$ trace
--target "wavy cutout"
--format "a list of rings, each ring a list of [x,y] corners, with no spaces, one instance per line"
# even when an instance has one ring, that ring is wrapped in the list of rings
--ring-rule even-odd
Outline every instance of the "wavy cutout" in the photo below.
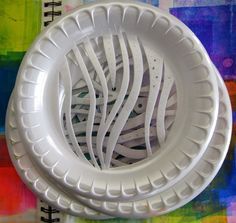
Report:
[[[66,83],[71,94],[64,103],[64,133],[73,149],[78,157],[97,168],[108,169],[106,168],[118,167],[135,163],[150,156],[163,145],[170,130],[174,122],[177,108],[177,98],[176,89],[172,73],[166,65],[161,55],[146,46],[135,36],[128,35],[123,33],[118,33],[116,36],[111,34],[94,39],[88,39],[84,42],[75,46],[67,55],[67,65],[70,69],[67,67],[67,73],[69,72],[71,84]]]

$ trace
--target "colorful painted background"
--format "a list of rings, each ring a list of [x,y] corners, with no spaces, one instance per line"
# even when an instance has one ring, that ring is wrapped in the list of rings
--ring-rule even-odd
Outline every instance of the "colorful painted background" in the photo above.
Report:
[[[229,91],[233,109],[234,127],[231,145],[226,159],[222,167],[217,176],[207,189],[195,199],[188,204],[174,212],[163,216],[145,220],[128,220],[118,219],[105,221],[115,223],[121,222],[130,223],[152,222],[157,223],[236,223],[236,0],[147,0],[146,2],[167,10],[188,25],[198,37],[206,48],[211,58],[223,77]],[[38,221],[40,213],[37,209],[37,199],[26,187],[21,181],[17,175],[10,161],[7,150],[4,133],[4,126],[7,103],[15,81],[16,74],[23,56],[25,52],[35,37],[40,31],[41,27],[41,19],[42,4],[41,0],[1,0],[0,3],[0,223],[34,223]],[[63,10],[67,11],[74,7],[87,2],[80,0],[65,0],[63,6]],[[69,222],[95,222],[76,218],[72,218]]]

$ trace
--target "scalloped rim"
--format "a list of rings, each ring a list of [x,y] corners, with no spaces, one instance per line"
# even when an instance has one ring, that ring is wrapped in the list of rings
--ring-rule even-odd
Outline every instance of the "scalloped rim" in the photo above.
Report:
[[[170,197],[166,194],[171,194],[178,197],[178,203],[168,204],[163,195],[156,195],[147,199],[135,202],[129,202],[130,211],[125,210],[122,208],[127,207],[127,203],[113,203],[113,209],[109,208],[109,204],[105,201],[98,204],[98,202],[81,197],[82,201],[92,208],[104,213],[121,217],[144,218],[167,213],[176,209],[184,205],[203,191],[208,186],[219,170],[227,153],[227,149],[230,142],[230,134],[232,130],[232,122],[230,100],[225,86],[219,74],[216,69],[216,73],[218,77],[218,85],[222,92],[220,103],[220,107],[225,106],[225,111],[221,112],[218,117],[226,123],[226,127],[222,129],[219,128],[215,130],[215,134],[221,133],[224,137],[224,143],[219,145],[217,148],[212,140],[207,150],[203,155],[202,160],[195,166],[201,169],[204,162],[212,165],[212,171],[207,174],[200,170],[193,170],[183,179],[185,180],[177,183],[178,187],[186,189],[184,185],[187,187],[190,194],[184,197],[180,195],[182,193],[173,188],[169,189],[163,193],[170,199]],[[9,137],[7,140],[10,156],[18,173],[28,187],[44,200],[62,210],[78,216],[93,219],[102,219],[111,218],[110,216],[106,216],[88,208],[67,196],[59,189],[51,184],[46,176],[42,176],[42,174],[33,164],[26,152],[23,146],[17,149],[14,146],[22,143],[17,140],[14,141],[11,139],[12,133],[15,137],[14,131],[18,131],[17,126],[12,116],[14,112],[14,109],[11,97],[9,103],[6,121],[6,133]],[[217,160],[209,160],[209,154],[206,155],[210,147],[220,153]],[[198,187],[193,187],[192,182],[196,179],[192,177],[193,171],[202,178],[202,185],[198,185]],[[157,211],[153,206],[154,202],[159,200],[163,203]],[[51,188],[58,193],[57,198],[49,197]],[[43,188],[36,185],[46,185],[44,190]],[[77,211],[73,206],[78,206]],[[67,205],[65,205],[65,201],[67,201]]]
[[[17,113],[17,121],[20,132],[20,136],[31,157],[34,157],[36,162],[58,182],[63,185],[69,190],[94,199],[117,200],[139,199],[154,193],[157,193],[171,187],[196,164],[207,147],[212,136],[215,127],[218,110],[217,104],[218,94],[216,80],[213,74],[210,60],[202,46],[190,30],[175,18],[153,7],[135,3],[108,2],[104,3],[98,3],[89,5],[73,12],[54,23],[41,34],[27,53],[22,64],[18,74],[15,92],[15,106]],[[167,149],[162,153],[162,157],[155,157],[148,163],[139,164],[139,166],[135,165],[131,168],[116,170],[98,171],[97,169],[89,167],[77,161],[75,157],[69,156],[71,161],[68,165],[68,169],[65,169],[65,165],[59,165],[64,162],[64,157],[52,149],[50,142],[46,140],[48,136],[40,121],[36,124],[39,126],[32,125],[26,126],[23,121],[24,117],[30,113],[35,112],[34,110],[24,110],[25,103],[33,107],[34,102],[41,101],[39,97],[32,96],[32,92],[27,92],[27,86],[39,86],[44,83],[43,77],[39,82],[35,82],[25,77],[26,70],[33,67],[37,70],[39,74],[48,73],[38,64],[34,64],[31,60],[40,55],[45,59],[44,53],[39,48],[41,40],[47,41],[57,49],[61,47],[54,42],[51,36],[51,32],[60,30],[67,38],[69,35],[64,28],[63,23],[67,20],[74,20],[78,24],[78,18],[81,13],[86,12],[93,22],[95,21],[94,14],[96,8],[102,8],[106,10],[107,14],[107,18],[109,18],[109,12],[113,6],[120,6],[123,10],[123,17],[130,7],[138,10],[141,15],[146,12],[152,12],[155,16],[153,23],[157,23],[160,18],[166,20],[169,24],[169,29],[174,26],[182,30],[183,34],[183,40],[188,40],[192,45],[192,49],[196,49],[201,56],[201,64],[197,66],[206,66],[209,75],[205,78],[206,82],[210,83],[212,91],[208,92],[207,98],[212,101],[212,108],[207,112],[211,119],[210,126],[207,126],[204,140],[196,141],[193,136],[189,136],[185,145],[188,148],[195,144],[199,145],[199,153],[194,157],[188,154],[184,149],[171,151],[173,158],[177,152],[179,156],[186,157],[190,160],[190,164],[180,171],[178,169],[178,165],[172,166],[171,162],[167,162],[163,157],[168,158],[170,156]],[[171,167],[178,173],[174,176],[169,176],[160,170],[158,172],[158,178],[153,178],[153,176],[145,176],[150,172],[148,168],[153,169],[157,163],[162,166],[162,169],[167,169]],[[40,155],[35,150],[36,146],[40,147],[39,141],[45,140],[49,150]],[[84,173],[73,175],[72,169],[82,170],[89,176],[93,176],[89,184],[81,177]],[[122,184],[119,189],[111,187],[107,181],[105,185],[99,185],[100,182],[112,178],[114,185]],[[30,137],[36,129],[43,134],[41,139]],[[133,184],[129,190],[133,193],[127,194],[124,189],[126,181],[129,181],[129,185]],[[159,185],[155,184],[160,177],[166,183]],[[204,100],[202,95],[199,95],[200,100]],[[68,183],[68,178],[73,179]],[[50,58],[51,63],[54,59]],[[42,110],[37,111],[42,113]],[[40,152],[43,152],[41,147]],[[102,193],[97,192],[102,190]]]
[[[10,137],[6,137],[9,154],[15,168],[18,174],[23,181],[27,186],[32,191],[43,200],[61,210],[77,216],[89,219],[109,219],[113,217],[111,217],[100,213],[87,207],[75,200],[71,198],[65,193],[57,188],[52,182],[50,182],[49,178],[42,174],[37,166],[38,165],[34,165],[26,151],[20,140],[13,140],[11,136],[13,134],[18,134],[18,128],[16,123],[14,119],[14,115],[13,98],[14,92],[13,92],[9,101],[7,112],[6,121],[6,135]],[[54,196],[56,192],[57,196]],[[17,144],[19,147],[16,148]]]
[[[132,202],[112,202],[113,208],[109,208],[109,202],[100,202],[100,206],[95,200],[95,202],[91,199],[83,199],[88,206],[104,213],[120,217],[145,218],[166,214],[177,209],[178,208],[183,206],[200,194],[212,181],[221,167],[225,158],[229,147],[232,129],[232,112],[230,100],[226,87],[217,69],[215,67],[215,71],[218,81],[219,90],[222,94],[220,98],[219,107],[224,110],[220,112],[218,116],[218,123],[223,121],[226,125],[221,128],[219,127],[215,129],[212,139],[201,159],[188,174],[184,177],[171,188],[168,189],[162,193],[156,194],[145,199]],[[217,135],[223,136],[224,140],[221,144],[215,142]],[[195,186],[193,184],[194,180],[201,178],[202,184]],[[204,172],[206,165],[211,165],[211,172]],[[213,155],[213,151],[218,153],[219,157],[211,159],[210,155]],[[176,198],[177,202],[168,204],[167,200],[171,200],[172,198]],[[186,190],[190,191],[188,195],[182,196],[180,191],[184,192]],[[159,206],[157,210],[154,207],[156,202]],[[126,206],[129,206],[129,211],[125,211]],[[208,152],[212,149],[211,153]]]

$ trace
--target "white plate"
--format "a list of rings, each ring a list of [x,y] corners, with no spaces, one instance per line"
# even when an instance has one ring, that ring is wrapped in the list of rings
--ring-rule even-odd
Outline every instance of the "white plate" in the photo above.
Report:
[[[77,9],[53,23],[38,37],[26,54],[19,70],[12,100],[13,104],[9,106],[8,113],[15,112],[13,116],[8,114],[7,124],[8,146],[14,150],[18,149],[24,154],[24,158],[14,162],[17,167],[24,171],[23,178],[29,170],[42,179],[31,188],[56,206],[76,215],[92,218],[107,218],[79,204],[80,202],[110,215],[139,218],[162,214],[177,208],[192,199],[209,184],[222,164],[228,147],[231,129],[230,103],[223,82],[219,80],[219,86],[223,93],[223,99],[219,99],[219,94],[216,71],[204,48],[194,34],[181,22],[174,17],[154,7],[141,3],[122,1],[104,1]],[[218,156],[215,164],[203,160],[203,157],[209,158],[213,155]],[[27,174],[26,182],[36,182],[37,177]],[[222,152],[209,146],[216,143],[222,144]],[[220,109],[225,108],[224,118],[219,111],[219,100],[221,100]],[[219,129],[224,132],[215,139],[215,135]],[[16,139],[18,148],[10,142]],[[55,194],[47,192],[47,188],[54,190]],[[184,191],[187,196],[180,196]],[[10,122],[14,123],[12,131]],[[78,206],[73,209],[72,203]],[[209,176],[205,177],[205,170]]]
[[[190,201],[205,189],[215,176],[221,166],[226,155],[230,140],[230,136],[232,123],[230,102],[227,90],[217,70],[218,81],[220,96],[219,113],[217,123],[217,127],[213,135],[213,137],[206,151],[201,158],[201,160],[189,173],[170,189],[147,199],[134,202],[118,203],[99,202],[92,200],[82,199],[82,201],[92,208],[105,213],[121,217],[144,218],[163,214],[174,210]],[[39,169],[37,169],[28,156],[20,140],[17,136],[18,134],[17,125],[15,121],[14,110],[12,100],[10,100],[8,110],[6,133],[9,137],[7,141],[11,158],[20,176],[29,187],[44,200],[61,210],[66,211],[74,215],[94,219],[101,219],[110,218],[110,217],[90,209],[83,205],[79,201],[81,198],[77,199],[73,199],[73,194],[69,197],[59,188],[52,183],[49,178],[42,174]],[[53,197],[50,191],[54,193]]]

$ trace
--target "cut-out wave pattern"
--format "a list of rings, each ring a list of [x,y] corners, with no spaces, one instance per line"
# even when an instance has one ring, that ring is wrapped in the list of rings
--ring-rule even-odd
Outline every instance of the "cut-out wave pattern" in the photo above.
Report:
[[[63,96],[62,115],[64,132],[73,151],[80,159],[95,167],[104,169],[114,167],[118,167],[135,163],[150,156],[163,145],[174,121],[177,107],[177,96],[175,82],[171,70],[166,65],[162,55],[160,55],[142,43],[136,36],[128,35],[124,33],[119,33],[115,35],[110,34],[92,39],[87,39],[82,43],[74,46],[72,50],[66,55],[66,61],[61,70],[60,81],[60,87]]]

